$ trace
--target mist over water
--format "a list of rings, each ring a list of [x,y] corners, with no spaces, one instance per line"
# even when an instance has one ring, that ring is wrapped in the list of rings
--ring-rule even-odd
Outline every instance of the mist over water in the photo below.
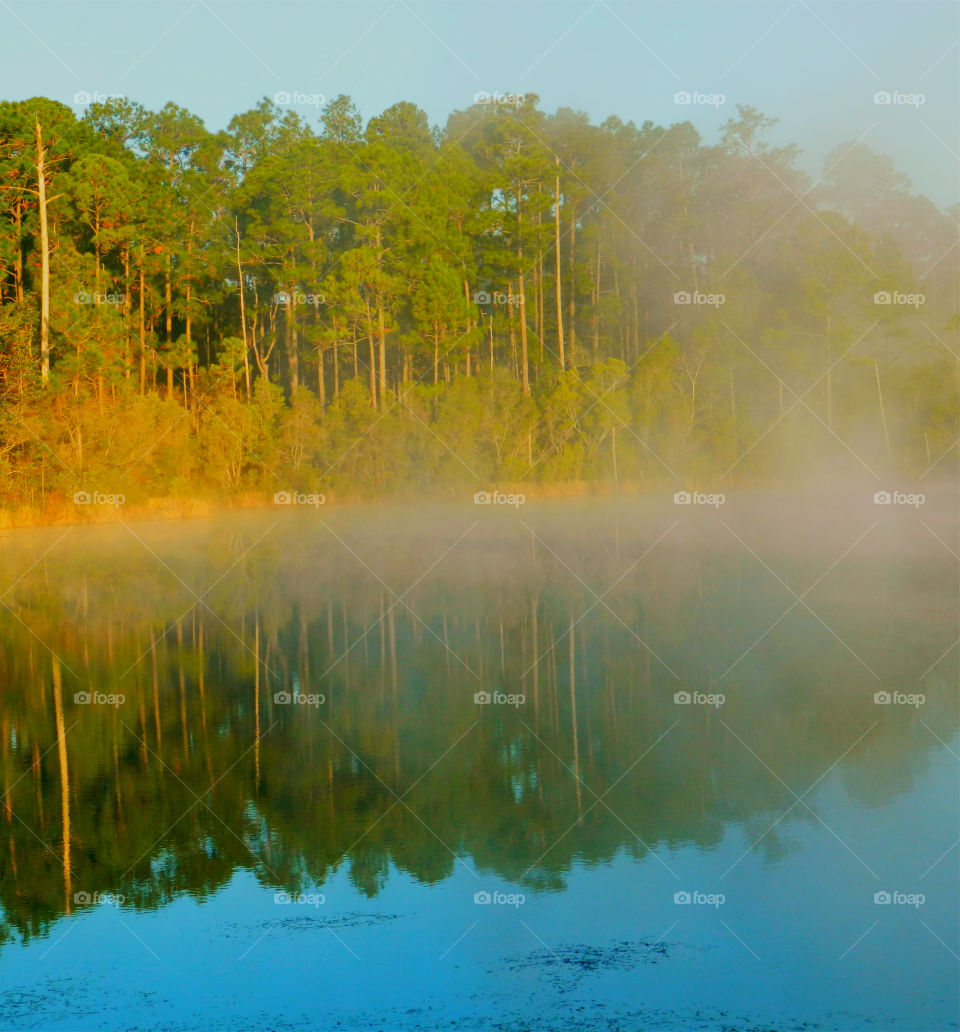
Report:
[[[863,493],[733,497],[713,506],[640,498],[533,501],[515,506],[449,504],[244,513],[207,520],[7,533],[0,544],[7,593],[0,642],[5,847],[0,872],[0,1010],[5,1028],[76,1028],[76,999],[90,1010],[89,1028],[114,1027],[97,1015],[119,1008],[124,1027],[233,1027],[255,1008],[266,1027],[457,1027],[557,1028],[575,1006],[574,1027],[782,1028],[953,1027],[959,996],[949,944],[956,916],[957,579],[951,548],[957,495],[941,488],[918,506],[878,504]],[[231,997],[212,996],[194,968],[202,959]],[[68,970],[73,1004],[61,998]]]

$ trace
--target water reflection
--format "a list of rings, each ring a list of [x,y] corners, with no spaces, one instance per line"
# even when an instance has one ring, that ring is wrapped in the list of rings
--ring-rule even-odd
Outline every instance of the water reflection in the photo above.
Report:
[[[881,531],[845,554],[839,572],[796,601],[869,525],[854,518],[808,549],[747,524],[729,534],[715,522],[678,524],[674,513],[596,508],[589,526],[541,513],[484,516],[454,506],[429,516],[362,510],[300,517],[244,516],[199,523],[7,536],[2,558],[4,583],[13,583],[0,616],[2,783],[0,886],[4,937],[34,938],[63,915],[105,899],[140,909],[160,907],[179,893],[208,897],[243,867],[268,886],[307,892],[345,864],[354,887],[370,897],[381,891],[392,865],[427,884],[446,879],[460,862],[535,890],[562,890],[573,862],[603,862],[622,850],[640,859],[682,844],[714,848],[730,824],[742,825],[771,864],[795,847],[792,829],[815,818],[801,805],[765,835],[770,823],[839,759],[849,792],[866,807],[881,806],[921,777],[932,751],[956,731],[955,701],[941,659],[956,634],[955,575],[934,542]],[[925,696],[922,703],[876,704],[878,690]]]

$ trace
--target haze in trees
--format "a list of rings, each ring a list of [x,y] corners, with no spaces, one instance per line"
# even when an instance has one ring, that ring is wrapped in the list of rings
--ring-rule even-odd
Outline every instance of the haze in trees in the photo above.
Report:
[[[773,483],[789,453],[792,476],[808,471],[919,476],[936,469],[957,441],[960,386],[957,218],[916,194],[887,158],[856,142],[838,148],[815,183],[796,170],[797,150],[764,143],[774,119],[743,106],[711,145],[689,124],[636,126],[612,116],[598,126],[571,108],[545,114],[533,93],[509,105],[483,104],[453,112],[439,129],[414,104],[399,102],[364,125],[353,101],[343,95],[327,104],[317,127],[265,100],[217,133],[173,103],[154,113],[125,98],[91,104],[80,122],[66,106],[43,98],[0,104],[0,464],[4,507],[54,515],[80,490],[114,491],[143,504],[160,497],[233,497],[292,487],[352,496],[422,492],[463,494],[490,483],[525,483],[530,491],[590,483],[645,490],[700,484]]]

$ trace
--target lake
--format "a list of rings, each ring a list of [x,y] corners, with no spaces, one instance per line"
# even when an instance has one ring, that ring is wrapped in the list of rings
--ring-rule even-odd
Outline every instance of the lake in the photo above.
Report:
[[[932,495],[922,506],[882,505],[855,494],[804,498],[745,496],[717,505],[673,505],[670,499],[569,499],[495,505],[291,506],[200,520],[12,531],[0,535],[2,802],[0,818],[0,1028],[4,1030],[499,1029],[941,1030],[958,1028],[958,837],[960,833],[957,499]]]

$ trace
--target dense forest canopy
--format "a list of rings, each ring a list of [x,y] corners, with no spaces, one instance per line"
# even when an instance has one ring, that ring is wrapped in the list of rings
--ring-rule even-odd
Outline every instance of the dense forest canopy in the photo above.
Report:
[[[861,141],[838,148],[815,183],[796,169],[797,149],[763,142],[774,120],[744,106],[711,146],[686,122],[666,127],[611,118],[598,125],[571,108],[546,115],[531,94],[456,111],[437,129],[415,105],[401,101],[364,124],[352,100],[342,95],[326,105],[316,126],[267,99],[213,133],[194,114],[171,103],[155,113],[124,97],[92,102],[79,120],[69,107],[44,98],[0,103],[0,494],[7,509],[69,507],[76,491],[103,491],[134,501],[173,496],[223,496],[291,489],[379,495],[415,490],[463,494],[489,483],[551,484],[602,481],[651,489],[770,482],[789,455],[791,472],[815,466],[871,477],[924,475],[938,466],[957,440],[960,390],[958,207],[946,213],[911,191],[908,180]]]

